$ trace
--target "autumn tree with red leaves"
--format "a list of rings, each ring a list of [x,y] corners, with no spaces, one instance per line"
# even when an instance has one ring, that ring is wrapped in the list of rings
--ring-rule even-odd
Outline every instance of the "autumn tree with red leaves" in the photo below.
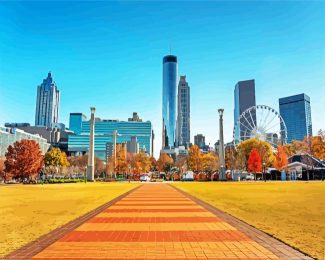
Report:
[[[32,178],[36,177],[38,173],[39,173],[43,166],[43,157],[39,145],[36,141],[32,140],[20,140],[22,141],[17,141],[12,145],[9,146],[6,154],[5,155],[6,159],[5,164],[5,169],[6,173],[11,175],[12,177],[21,179],[28,178]]]
[[[262,162],[261,157],[257,148],[253,148],[250,153],[248,161],[248,170],[256,174],[257,173],[262,171]]]
[[[279,171],[282,171],[288,164],[288,159],[287,152],[285,147],[281,145],[280,144],[277,148],[277,153],[275,155],[274,167]]]

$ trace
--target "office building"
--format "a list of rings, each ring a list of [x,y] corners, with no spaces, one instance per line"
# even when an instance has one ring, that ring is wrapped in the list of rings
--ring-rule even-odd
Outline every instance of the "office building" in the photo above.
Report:
[[[106,161],[107,147],[109,147],[109,143],[113,143],[113,132],[117,130],[117,138],[116,140],[117,144],[124,144],[133,140],[133,149],[135,145],[135,137],[138,144],[138,150],[145,152],[151,155],[152,135],[152,125],[150,121],[143,122],[133,121],[105,120],[96,117],[95,124],[95,135],[94,139],[95,149],[95,156],[99,157],[101,160]],[[69,115],[75,118],[69,122],[81,122],[81,124],[76,124],[69,128],[80,133],[75,135],[69,135],[68,140],[68,150],[71,155],[81,155],[87,153],[89,148],[90,121],[84,118],[83,113],[73,113]]]
[[[190,89],[188,85],[188,82],[186,82],[186,76],[181,76],[180,79],[178,86],[177,118],[176,142],[177,146],[182,146],[189,147],[190,139]]]
[[[311,114],[310,97],[304,93],[296,95],[282,98],[279,99],[279,108],[280,114],[283,119],[287,129],[287,142],[290,143],[294,140],[303,140],[307,136],[312,136],[312,123]]]
[[[29,140],[33,140],[37,142],[39,144],[42,154],[45,154],[48,150],[50,146],[46,139],[38,135],[28,133],[20,129],[9,127],[4,127],[0,126],[0,158],[5,156],[6,153],[9,146],[9,145],[13,145],[16,141],[20,141],[25,139]]]
[[[58,123],[59,109],[60,98],[60,94],[56,84],[53,79],[51,74],[49,71],[47,78],[43,80],[42,84],[38,86],[37,91],[36,107],[35,122],[35,126],[42,126],[53,127],[54,124]]]
[[[137,136],[131,136],[131,140],[129,141],[127,141],[127,152],[132,153],[138,153],[139,151],[139,144],[137,140]]]
[[[82,123],[84,120],[85,122],[87,118],[84,114],[80,113],[70,113],[69,122],[69,130],[73,131],[76,134],[80,134],[81,132],[82,127]]]
[[[198,147],[202,149],[204,146],[205,148],[205,136],[201,134],[198,134],[194,136],[194,144],[198,146]]]
[[[177,57],[172,55],[168,55],[163,58],[163,78],[162,113],[162,148],[171,148],[175,146],[176,130],[176,103],[177,81],[177,75],[178,71],[177,64]]]
[[[256,105],[255,94],[255,82],[253,78],[252,80],[240,81],[235,85],[234,96],[234,127],[239,119],[241,114],[247,109],[251,107]],[[239,127],[236,128],[237,130],[235,134],[235,142],[239,142],[243,140],[248,139],[251,134],[252,127],[256,126],[256,112],[252,111],[252,117],[246,121],[245,119],[241,119],[239,123]],[[240,141],[240,136],[247,136],[241,139]]]
[[[30,124],[22,123],[7,123],[6,122],[5,127],[12,128],[16,128],[21,130],[32,135],[37,135],[43,138],[53,147],[60,148],[61,151],[67,152],[68,148],[68,135],[70,135],[74,134],[72,131],[66,130],[63,124],[59,124],[57,125],[61,127],[55,127],[33,126],[28,125]]]

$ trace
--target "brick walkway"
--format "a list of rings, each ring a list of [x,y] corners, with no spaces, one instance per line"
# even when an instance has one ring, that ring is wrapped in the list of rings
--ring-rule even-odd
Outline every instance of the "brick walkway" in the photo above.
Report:
[[[191,199],[185,194],[165,184],[146,184],[135,190],[112,205],[69,232],[53,243],[35,255],[32,259],[37,260],[51,260],[55,259],[70,260],[85,259],[89,260],[110,259],[233,259],[283,259],[278,254],[274,253],[271,247],[267,248],[243,232],[243,229],[239,230],[227,221],[212,212],[199,202]],[[298,254],[287,259],[301,259]]]

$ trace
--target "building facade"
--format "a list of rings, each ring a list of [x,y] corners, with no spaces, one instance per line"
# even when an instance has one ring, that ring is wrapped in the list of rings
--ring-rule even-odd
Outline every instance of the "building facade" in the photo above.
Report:
[[[241,114],[247,109],[251,107],[256,105],[255,92],[255,81],[253,78],[252,80],[240,81],[235,85],[234,94],[234,127],[239,119]],[[247,122],[245,119],[241,119],[239,123],[239,127],[236,128],[237,130],[235,134],[235,141],[240,143],[240,136],[250,136],[249,128],[250,129],[249,125],[256,126],[256,113],[252,112],[252,117]]]
[[[87,118],[84,114],[80,113],[70,113],[69,122],[69,130],[73,131],[76,134],[80,134],[81,132],[82,126],[82,122],[87,120]]]
[[[74,134],[73,132],[65,129],[65,128],[38,126],[31,126],[27,125],[24,123],[19,124],[15,123],[6,123],[4,127],[17,128],[24,131],[25,132],[33,135],[37,135],[41,137],[46,139],[47,143],[48,143],[53,147],[60,148],[61,151],[67,152],[68,150],[68,135]]]
[[[189,147],[190,141],[190,89],[188,83],[187,81],[186,83],[186,76],[181,76],[180,79],[178,86],[177,118],[176,137],[176,145],[178,146],[182,146]]]
[[[129,141],[127,141],[127,152],[132,153],[138,153],[139,151],[139,144],[137,140],[137,137],[135,136],[131,136],[131,140]]]
[[[205,136],[201,134],[198,134],[194,136],[194,144],[198,146],[198,147],[202,149],[204,146],[205,148],[206,143],[205,145]]]
[[[8,127],[1,127],[0,125],[0,157],[4,157],[9,145],[13,145],[16,141],[20,141],[24,139],[37,141],[36,142],[39,144],[42,154],[45,154],[48,150],[50,148],[50,144],[49,143],[48,144],[46,139],[38,135],[28,133],[20,129]]]
[[[176,103],[177,81],[177,76],[178,70],[177,61],[177,57],[173,55],[168,55],[163,58],[163,79],[162,112],[162,148],[173,147],[175,146],[176,136]]]
[[[279,99],[279,110],[287,129],[287,142],[290,143],[294,140],[303,140],[307,136],[312,136],[312,123],[311,114],[310,97],[304,93],[296,95],[282,98]]]
[[[60,93],[55,82],[54,81],[50,72],[49,71],[47,78],[43,80],[42,84],[38,86],[37,91],[36,107],[35,122],[35,126],[42,126],[53,127],[54,124],[58,123],[59,109],[60,97]]]
[[[138,149],[151,155],[152,133],[152,125],[150,121],[143,122],[133,121],[104,120],[103,120],[96,117],[95,124],[95,136],[94,140],[95,146],[95,155],[105,162],[106,158],[108,143],[113,143],[113,132],[117,130],[117,138],[116,140],[117,144],[125,144],[129,141],[134,143],[135,139],[138,144]],[[83,115],[79,113],[80,120],[70,120],[70,122],[81,122],[80,126],[75,124],[74,128],[80,133],[75,135],[70,135],[68,138],[68,150],[71,155],[79,155],[87,153],[89,148],[90,121],[84,119]],[[77,117],[76,112],[69,116]]]

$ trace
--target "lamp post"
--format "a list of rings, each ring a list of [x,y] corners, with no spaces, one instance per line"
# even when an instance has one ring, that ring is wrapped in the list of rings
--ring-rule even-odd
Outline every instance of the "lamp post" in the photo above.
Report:
[[[95,107],[91,107],[90,109],[91,113],[90,128],[90,132],[89,151],[88,157],[87,174],[87,180],[90,181],[94,181],[94,129],[95,119],[95,115],[94,115],[96,110]]]
[[[263,162],[263,170],[264,180],[266,183],[266,175],[265,168],[266,164],[267,163]]]
[[[116,151],[116,142],[117,130],[114,130],[113,133],[113,147],[114,151],[113,149],[114,162],[114,166],[113,170],[114,178],[116,178],[116,154],[117,154]]]
[[[225,180],[225,158],[224,145],[223,128],[223,115],[224,109],[218,109],[219,117],[219,155],[220,167],[220,171],[221,175],[220,176],[220,180]]]

